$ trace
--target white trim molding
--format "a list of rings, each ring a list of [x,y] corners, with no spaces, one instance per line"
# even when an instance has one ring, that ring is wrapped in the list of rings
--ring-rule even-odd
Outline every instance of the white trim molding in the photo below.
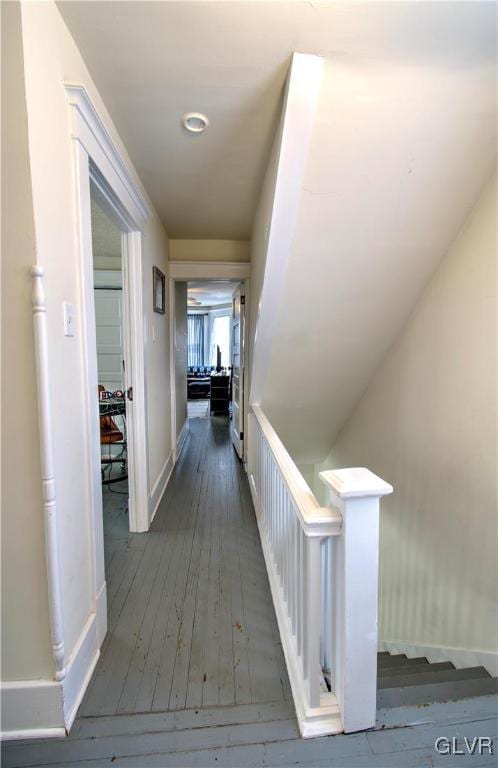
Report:
[[[130,530],[134,532],[146,532],[150,524],[148,493],[149,484],[148,469],[147,413],[146,358],[146,338],[143,306],[141,248],[141,233],[137,231],[122,235],[123,275],[124,358],[126,362],[125,388],[133,388],[133,408],[127,407],[129,503]]]
[[[151,515],[150,517],[151,523],[157,512],[160,503],[170,479],[174,466],[174,451],[172,450],[162,468],[150,492],[150,503]]]
[[[2,713],[2,740],[9,740],[64,737],[69,733],[86,690],[100,655],[97,618],[92,612],[66,664],[66,675],[62,681],[42,680],[13,681],[1,683]]]
[[[69,732],[75,719],[77,712],[93,673],[100,655],[96,614],[92,613],[85,626],[68,661],[66,678],[63,683],[62,690],[64,721],[65,728]]]
[[[53,738],[67,736],[64,725],[63,704],[60,681],[43,680],[31,680],[2,682],[1,689],[2,731],[1,740],[14,740],[40,738]]]
[[[163,466],[159,475],[152,488],[150,495],[151,523],[157,512],[158,508],[172,475],[174,468],[189,435],[189,421],[187,417],[174,448],[171,452]]]
[[[187,418],[184,423],[181,430],[176,442],[175,455],[175,464],[177,462],[189,434],[189,419]]]
[[[184,261],[169,261],[169,279],[174,280],[211,279],[221,279],[244,280],[250,277],[250,262],[206,262]]]
[[[449,661],[457,668],[461,669],[469,667],[482,666],[487,670],[492,677],[498,677],[498,652],[459,648],[447,646],[431,645],[420,643],[410,643],[403,641],[392,641],[384,640],[379,642],[379,651],[388,651],[391,655],[404,654],[409,658],[424,657],[431,663]]]
[[[62,681],[66,675],[63,624],[63,612],[57,518],[56,489],[53,447],[50,384],[50,371],[48,355],[48,336],[46,318],[46,306],[43,282],[44,270],[39,264],[30,269],[33,280],[32,301],[35,347],[40,444],[41,470],[45,534],[45,542],[51,638],[56,681]]]
[[[135,220],[140,221],[142,226],[151,213],[150,206],[137,181],[129,170],[126,162],[97,111],[88,93],[83,85],[75,83],[65,82],[66,100],[71,108],[71,137],[81,143],[87,152],[96,162],[103,173],[107,177],[106,169],[109,165],[120,182],[120,186],[135,209]],[[116,194],[120,197],[120,189],[115,189]]]
[[[74,144],[75,172],[75,198],[78,217],[79,236],[78,240],[81,254],[82,292],[86,378],[86,398],[89,403],[86,414],[88,442],[87,449],[92,476],[89,480],[93,501],[95,524],[98,528],[100,490],[97,447],[98,439],[94,434],[98,420],[98,407],[91,398],[95,387],[96,374],[94,357],[95,337],[93,299],[93,262],[90,238],[90,207],[88,177],[90,178],[99,201],[106,211],[117,223],[123,233],[123,286],[125,325],[126,386],[133,388],[134,405],[128,417],[129,450],[130,530],[137,532],[148,531],[149,521],[146,390],[145,344],[146,340],[143,315],[142,254],[142,231],[151,211],[149,202],[125,156],[116,144],[83,85],[72,83],[64,83],[66,98],[69,107],[70,136]],[[95,579],[97,589],[102,581],[98,572]]]

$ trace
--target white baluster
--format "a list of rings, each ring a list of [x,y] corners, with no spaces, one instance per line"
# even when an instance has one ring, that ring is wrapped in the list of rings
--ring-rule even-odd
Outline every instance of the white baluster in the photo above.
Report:
[[[320,665],[320,581],[321,577],[320,554],[320,537],[307,537],[306,544],[306,620],[305,624],[306,628],[305,663],[305,674],[308,683],[309,701],[311,707],[318,707],[320,703],[320,679],[319,675]]]
[[[291,598],[290,602],[291,606],[291,627],[293,635],[296,636],[296,613],[297,591],[298,566],[297,561],[297,528],[298,522],[291,501],[291,528],[292,532],[291,545]]]
[[[303,554],[303,539],[304,535],[300,525],[298,526],[297,545],[298,579],[297,588],[297,634],[296,638],[297,650],[298,655],[302,657],[303,629],[303,585],[304,581]]]

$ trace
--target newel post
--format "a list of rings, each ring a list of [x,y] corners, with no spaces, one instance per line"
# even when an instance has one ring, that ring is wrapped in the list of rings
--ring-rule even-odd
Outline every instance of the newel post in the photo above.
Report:
[[[376,719],[377,667],[378,630],[377,626],[378,600],[379,526],[379,499],[393,492],[393,487],[363,467],[320,472],[320,477],[328,489],[328,504],[341,510],[343,518],[342,533],[334,539],[332,562],[333,599],[332,678],[332,688],[337,698],[345,732],[352,732],[374,727]]]

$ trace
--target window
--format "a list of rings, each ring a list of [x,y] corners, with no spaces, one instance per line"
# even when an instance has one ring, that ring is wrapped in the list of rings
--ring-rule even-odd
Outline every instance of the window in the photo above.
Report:
[[[210,365],[216,365],[217,346],[219,346],[221,351],[221,365],[227,368],[230,364],[230,315],[220,317],[215,317],[213,321],[211,340],[211,344]]]
[[[201,366],[205,365],[204,356],[204,325],[205,315],[201,314],[189,314],[187,319],[188,341],[188,366]]]

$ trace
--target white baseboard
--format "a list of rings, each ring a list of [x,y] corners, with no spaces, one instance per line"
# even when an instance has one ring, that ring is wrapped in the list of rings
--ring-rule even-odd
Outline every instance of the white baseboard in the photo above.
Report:
[[[404,654],[409,658],[424,656],[432,663],[448,661],[454,664],[456,668],[462,668],[482,666],[494,677],[498,677],[498,653],[479,650],[413,643],[409,643],[402,641],[390,641],[384,640],[379,642],[379,650],[388,652],[392,654]]]
[[[150,495],[150,501],[151,517],[150,522],[152,523],[172,473],[174,466],[174,454],[172,450],[159,474],[157,479],[152,488]]]
[[[107,588],[106,581],[104,581],[96,597],[96,612],[97,634],[97,644],[100,649],[107,633]]]
[[[97,663],[100,653],[97,615],[93,612],[89,617],[71,654],[67,661],[65,678],[60,682],[53,680],[32,680],[5,682],[1,684],[2,722],[1,740],[36,739],[66,736],[72,725]],[[100,594],[105,596],[105,585]]]
[[[151,524],[155,516],[160,503],[170,479],[172,472],[188,436],[189,432],[189,422],[187,418],[178,437],[175,448],[171,452],[163,466],[159,475],[152,488],[150,495]]]
[[[175,456],[175,464],[178,459],[180,455],[187,438],[189,434],[189,419],[187,418],[182,428],[177,440]]]
[[[100,649],[98,638],[96,613],[92,613],[87,622],[67,663],[66,670],[66,675],[62,683],[63,708],[64,712],[64,725],[68,732],[72,726],[78,709],[91,678],[100,654]]]
[[[56,737],[66,736],[64,724],[62,689],[62,683],[51,680],[27,680],[23,681],[2,682],[1,687],[2,730],[1,740],[11,740]]]

